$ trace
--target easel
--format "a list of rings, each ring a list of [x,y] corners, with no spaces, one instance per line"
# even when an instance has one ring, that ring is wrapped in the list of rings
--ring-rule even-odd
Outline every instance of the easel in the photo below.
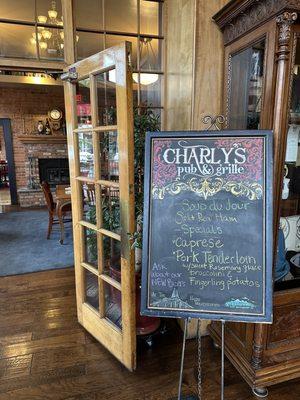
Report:
[[[182,397],[183,371],[189,318],[213,319],[221,323],[221,357],[220,388],[221,400],[224,400],[225,321],[249,323],[272,323],[272,203],[272,131],[263,130],[253,136],[252,131],[225,130],[219,133],[219,125],[226,119],[222,116],[206,116],[202,121],[210,126],[205,131],[149,133],[146,139],[146,176],[144,212],[144,243],[143,260],[141,309],[142,315],[185,319],[178,388],[178,396],[172,400],[202,400],[200,319],[198,323],[198,393]],[[214,222],[220,223],[233,222],[239,223],[231,240],[231,226],[219,226],[216,235],[220,235],[218,241],[212,241],[212,247],[224,249],[213,252],[200,249],[198,254],[192,247],[206,248],[204,240],[188,242],[183,235],[188,234],[212,234],[213,228],[197,230],[193,227],[208,221],[214,226]],[[213,271],[211,275],[217,278],[201,281],[193,276],[211,276],[199,270],[207,268]],[[156,234],[160,237],[168,237],[167,245],[162,246],[153,240]],[[205,220],[191,213],[198,209],[208,210]],[[246,240],[250,233],[254,239],[252,245],[250,254],[247,249]],[[162,220],[157,224],[153,223],[164,213],[165,209],[169,211],[165,216],[166,220]],[[255,201],[247,214],[243,211],[247,209],[248,200]],[[252,154],[257,154],[257,162],[253,171]],[[200,264],[204,257],[197,259],[200,250],[204,255],[205,263]],[[188,231],[183,224],[187,221],[192,221]],[[183,273],[192,268],[199,269],[191,274]],[[244,229],[253,219],[250,232]],[[232,196],[241,197],[232,203]],[[183,214],[178,220],[179,209]],[[204,199],[203,203],[198,201],[199,197]],[[224,199],[228,202],[228,206],[224,206]],[[176,265],[172,266],[172,260],[176,260]],[[207,199],[219,193],[214,199]],[[172,175],[168,172],[172,165]],[[204,152],[198,148],[207,148]],[[213,164],[219,164],[216,170]],[[214,211],[224,210],[218,214]],[[204,289],[203,296],[199,293]],[[193,203],[193,207],[186,206]]]
[[[177,400],[202,400],[202,390],[201,367],[201,321],[202,320],[198,319],[197,330],[198,354],[198,371],[197,394],[197,398],[193,395],[183,396],[181,395],[182,389],[182,383],[184,363],[186,343],[187,329],[189,321],[189,318],[185,319],[183,339],[181,358],[180,370],[178,390],[178,395]],[[225,321],[221,320],[222,327],[221,350],[221,400],[224,400],[224,379],[225,373],[224,375],[225,352]]]
[[[201,397],[202,388],[201,369],[201,321],[202,320],[198,319],[197,330],[198,352],[198,379],[197,386],[198,396],[190,395],[186,398],[181,396],[182,386],[182,382],[184,362],[185,351],[187,330],[189,319],[185,319],[183,341],[181,359],[180,371],[178,392],[178,396],[177,400],[198,400],[202,400]],[[225,321],[221,319],[222,327],[221,350],[221,400],[224,400],[224,373],[225,351],[224,347],[225,345]],[[222,115],[218,115],[214,117],[210,115],[206,115],[202,120],[203,124],[208,125],[207,130],[220,130],[220,126],[225,122],[225,117]]]

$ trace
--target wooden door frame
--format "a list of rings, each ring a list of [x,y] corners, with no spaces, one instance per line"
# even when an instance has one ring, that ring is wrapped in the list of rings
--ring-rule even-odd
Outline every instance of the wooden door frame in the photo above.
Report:
[[[76,293],[78,320],[93,336],[109,350],[130,370],[136,369],[136,352],[135,277],[134,252],[131,246],[129,234],[135,232],[134,197],[133,104],[132,99],[132,73],[129,62],[131,51],[131,42],[125,42],[119,45],[103,51],[71,65],[66,72],[66,80],[63,76],[64,83],[65,105],[71,189],[73,223]],[[121,225],[121,280],[122,310],[122,331],[118,332],[108,327],[108,323],[105,318],[101,316],[101,310],[97,315],[85,301],[84,270],[87,266],[83,259],[83,235],[82,228],[88,225],[81,219],[81,206],[76,203],[81,197],[78,142],[74,134],[82,129],[77,129],[76,90],[75,83],[79,80],[105,72],[112,68],[116,68],[117,124],[116,130],[119,136],[119,178]],[[95,130],[95,110],[91,99],[92,111],[92,125]],[[96,88],[91,78],[91,95],[94,96]],[[100,183],[99,178],[95,172],[95,182]],[[99,283],[104,275],[99,271]],[[95,157],[95,171],[99,168]],[[113,127],[106,127],[107,131],[116,129]],[[98,226],[97,233],[104,230]],[[68,75],[77,76],[73,80]],[[97,145],[94,139],[94,150]],[[124,65],[127,70],[124,74]]]
[[[12,205],[18,205],[18,199],[16,181],[15,166],[14,159],[13,144],[11,124],[11,120],[8,118],[0,118],[0,125],[3,129],[4,140],[5,146],[6,156],[8,164],[8,171],[9,183],[11,202]]]

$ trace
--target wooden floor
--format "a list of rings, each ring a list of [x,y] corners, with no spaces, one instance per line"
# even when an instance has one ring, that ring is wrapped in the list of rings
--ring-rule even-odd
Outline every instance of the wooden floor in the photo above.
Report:
[[[0,278],[0,346],[1,350],[0,369],[0,400],[27,400],[162,400],[176,398],[177,392],[181,334],[176,325],[156,343],[152,349],[139,345],[138,368],[136,372],[130,373],[123,367],[77,323],[76,316],[73,271],[69,269],[35,273],[21,276]],[[220,352],[213,348],[210,338],[204,338],[203,343],[203,384],[204,388],[202,400],[219,400],[219,366]],[[249,388],[231,365],[226,361],[226,400],[245,400],[254,398]],[[196,393],[195,369],[196,342],[188,341],[184,377],[184,394]],[[300,400],[300,380],[270,388],[269,400]]]

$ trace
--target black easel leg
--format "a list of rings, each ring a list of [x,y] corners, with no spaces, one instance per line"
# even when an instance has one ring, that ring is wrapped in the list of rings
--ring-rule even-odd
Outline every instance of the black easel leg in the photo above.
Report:
[[[222,320],[222,335],[221,354],[221,400],[224,400],[224,371],[225,353],[225,322],[226,321]]]
[[[197,330],[197,338],[198,358],[198,380],[197,384],[198,400],[201,400],[202,398],[202,364],[201,366],[202,359],[201,338],[201,321],[202,320],[198,319]]]
[[[182,400],[181,399],[182,379],[183,375],[184,358],[185,354],[186,338],[187,333],[188,319],[185,319],[184,329],[183,342],[181,359],[180,372],[179,382],[178,393],[178,400]]]

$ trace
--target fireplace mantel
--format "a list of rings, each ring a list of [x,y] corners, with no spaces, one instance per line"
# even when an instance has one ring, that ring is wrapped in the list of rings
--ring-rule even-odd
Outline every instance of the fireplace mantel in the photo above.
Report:
[[[42,143],[49,144],[58,144],[63,143],[63,144],[67,143],[67,137],[62,135],[19,135],[18,138],[22,143],[27,144],[35,144],[33,143],[40,144],[44,144]]]

